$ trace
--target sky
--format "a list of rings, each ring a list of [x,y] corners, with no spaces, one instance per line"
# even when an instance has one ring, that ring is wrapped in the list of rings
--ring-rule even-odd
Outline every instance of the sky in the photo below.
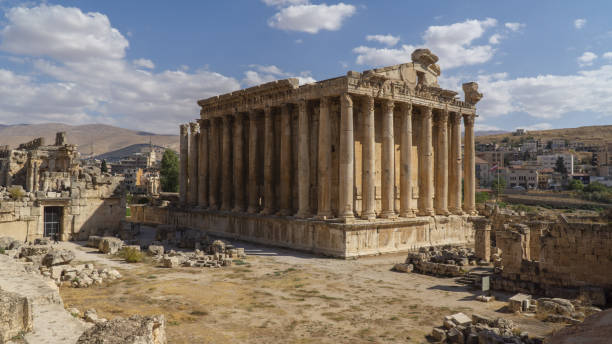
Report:
[[[322,2],[313,0],[152,1],[30,1],[0,0],[0,124],[59,122],[69,124],[103,123],[131,129],[170,134],[178,132],[178,125],[199,117],[197,100],[278,79],[297,77],[301,84],[340,76],[351,70],[359,71],[411,61],[410,55],[415,48],[428,48],[439,57],[441,87],[461,92],[461,83],[476,81],[484,96],[477,106],[476,130],[543,129],[612,124],[612,1],[512,1],[468,0],[423,2],[406,0]]]

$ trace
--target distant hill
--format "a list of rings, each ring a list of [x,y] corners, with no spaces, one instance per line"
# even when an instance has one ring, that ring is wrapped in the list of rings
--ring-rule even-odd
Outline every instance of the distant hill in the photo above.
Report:
[[[142,143],[128,146],[120,149],[95,156],[95,158],[101,160],[105,160],[108,162],[113,162],[132,155],[136,153],[144,153],[149,151],[150,147],[149,143]],[[160,158],[166,148],[161,146],[153,145],[154,150],[159,153],[158,158]]]
[[[119,150],[126,147],[139,144],[149,144],[149,140],[156,146],[166,147],[174,150],[178,150],[179,139],[178,135],[162,135],[137,131],[101,124],[91,124],[74,126],[65,124],[55,123],[47,123],[43,124],[0,125],[0,145],[8,145],[15,148],[20,144],[31,140],[38,137],[45,137],[45,144],[53,144],[55,140],[55,134],[60,131],[66,132],[67,143],[76,144],[82,156],[89,156],[92,152],[93,147],[93,156],[98,155]]]
[[[485,136],[502,134],[506,134],[510,133],[508,131],[498,130],[484,130],[482,131],[475,131],[474,135],[477,137],[480,136]]]
[[[540,139],[543,143],[555,139],[564,139],[570,141],[584,142],[586,144],[603,144],[606,142],[612,142],[612,125],[604,125],[602,126],[587,126],[575,128],[556,129],[546,130],[530,131],[526,134],[521,136],[515,136],[511,133],[506,133],[490,135],[478,136],[474,139],[478,143],[488,143],[494,141],[498,143],[507,138],[511,141],[517,141],[525,138],[532,137],[535,139]]]

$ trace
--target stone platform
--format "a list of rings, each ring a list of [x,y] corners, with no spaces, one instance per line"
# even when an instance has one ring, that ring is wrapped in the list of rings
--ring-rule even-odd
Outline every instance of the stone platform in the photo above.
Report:
[[[474,236],[470,215],[430,216],[407,218],[364,220],[357,220],[353,223],[345,223],[331,220],[299,219],[292,217],[285,217],[235,213],[194,209],[186,210],[167,207],[160,207],[133,205],[131,209],[131,221],[146,224],[165,224],[202,230],[218,236],[258,243],[284,247],[342,258],[347,258],[409,251],[417,248],[450,244],[465,244],[473,241]]]

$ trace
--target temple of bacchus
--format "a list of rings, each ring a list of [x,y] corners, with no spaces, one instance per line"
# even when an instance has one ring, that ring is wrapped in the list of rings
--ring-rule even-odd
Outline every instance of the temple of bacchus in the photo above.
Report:
[[[343,257],[402,251],[418,247],[471,241],[473,237],[470,215],[475,215],[474,121],[476,116],[475,104],[482,98],[476,83],[463,84],[465,100],[458,100],[456,92],[440,88],[437,81],[440,71],[436,56],[426,49],[418,49],[412,53],[412,62],[358,73],[351,70],[344,76],[299,86],[297,78],[281,80],[198,101],[202,117],[196,122],[180,126],[180,208],[167,210],[167,223],[204,229],[216,234]],[[463,154],[461,131],[463,121],[465,133]]]

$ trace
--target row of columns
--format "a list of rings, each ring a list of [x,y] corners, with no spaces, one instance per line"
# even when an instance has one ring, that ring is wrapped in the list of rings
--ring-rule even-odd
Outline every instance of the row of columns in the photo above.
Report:
[[[191,135],[187,136],[187,126],[181,125],[180,152],[180,199],[185,204],[226,211],[257,213],[261,209],[262,214],[292,216],[292,197],[293,193],[291,161],[292,157],[291,108],[297,106],[298,115],[297,136],[297,171],[298,205],[295,217],[325,219],[332,218],[331,193],[331,155],[332,139],[329,96],[320,99],[317,153],[317,211],[314,215],[310,206],[310,161],[309,142],[311,135],[306,100],[281,106],[280,133],[274,133],[274,120],[271,106],[264,107],[264,137],[259,139],[257,124],[258,110],[248,113],[248,128],[244,128],[240,115],[224,116],[220,125],[214,120],[190,124]],[[418,167],[419,190],[417,212],[413,204],[412,173],[416,172],[412,165],[412,104],[383,99],[381,120],[382,132],[381,176],[382,196],[380,218],[386,218],[440,215],[471,213],[475,212],[474,195],[475,179],[474,156],[474,115],[464,115],[444,110],[436,110],[435,116],[431,107],[420,106]],[[340,96],[339,165],[338,208],[337,217],[347,221],[355,217],[354,196],[355,141],[353,96],[346,93]],[[362,186],[363,194],[361,218],[369,220],[376,218],[375,171],[375,98],[364,96],[362,135]],[[275,137],[280,134],[280,197],[276,205],[274,165]],[[400,113],[400,162],[395,162],[394,113],[396,106]],[[261,168],[257,153],[258,143],[263,139],[263,204],[260,205],[257,171]],[[395,210],[395,163],[400,165],[400,200],[399,215]],[[462,170],[460,125],[462,116],[465,122],[465,163]],[[462,173],[465,177],[462,208],[461,189]],[[248,148],[248,166],[244,166],[244,155]],[[248,129],[248,142],[243,139]]]

